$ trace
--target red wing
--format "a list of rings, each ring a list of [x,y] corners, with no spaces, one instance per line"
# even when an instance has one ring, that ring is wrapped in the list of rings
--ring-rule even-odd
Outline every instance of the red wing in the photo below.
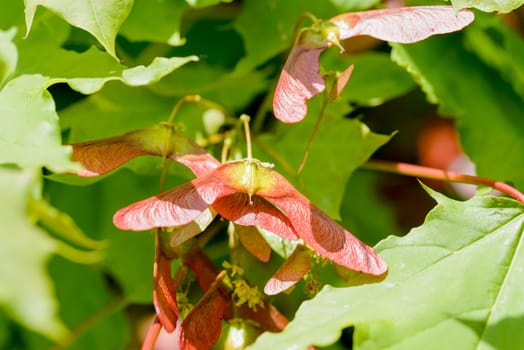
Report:
[[[287,239],[296,240],[297,236],[291,223],[287,217],[275,207],[267,201],[260,197],[255,195],[251,199],[251,203],[248,195],[242,192],[238,192],[230,195],[220,197],[213,203],[213,207],[220,215],[236,224],[244,226],[255,226],[260,227],[281,237]]]
[[[113,218],[114,225],[121,229],[138,231],[145,230],[157,227],[169,227],[186,225],[199,217],[201,213],[205,211],[218,196],[231,193],[233,190],[225,185],[220,181],[214,179],[211,173],[209,176],[199,178],[153,197],[148,198],[130,205],[116,212]]]
[[[295,195],[291,196],[270,198],[269,200],[285,212],[292,223],[299,237],[303,239],[311,248],[319,254],[337,263],[350,269],[374,275],[380,275],[387,271],[387,266],[378,253],[375,252],[371,247],[367,246],[307,200],[307,199],[297,192]]]
[[[319,62],[319,57],[324,48],[301,48],[298,38],[288,57],[279,79],[275,92],[273,103],[274,113],[277,119],[287,123],[293,123],[301,121],[307,115],[307,108],[306,101],[321,92],[325,89],[325,83],[319,72],[320,67]]]
[[[309,271],[310,265],[311,252],[305,247],[301,245],[298,245],[291,255],[287,258],[283,264],[270,279],[266,284],[264,288],[265,295],[275,295],[286,290],[297,283]]]
[[[340,31],[340,38],[344,39],[355,36],[362,35],[368,35],[382,40],[403,43],[411,43],[419,41],[436,34],[448,33],[460,30],[472,22],[474,18],[473,12],[466,10],[457,11],[451,6],[414,6],[349,13],[340,15],[331,19],[332,22],[336,24]]]
[[[127,134],[110,138],[79,143],[71,145],[73,147],[72,160],[81,163],[85,169],[76,174],[84,177],[92,177],[102,175],[111,171],[117,168],[124,163],[133,158],[147,154],[133,139],[133,134]]]

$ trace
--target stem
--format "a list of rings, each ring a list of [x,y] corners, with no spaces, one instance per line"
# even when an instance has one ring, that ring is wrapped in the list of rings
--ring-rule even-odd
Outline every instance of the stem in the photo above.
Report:
[[[224,133],[223,133],[212,135],[206,138],[202,138],[194,141],[198,144],[203,147],[207,147],[209,145],[214,145],[222,142],[227,139],[227,132],[226,132]]]
[[[418,177],[437,180],[463,183],[488,186],[507,194],[520,202],[524,204],[524,194],[519,191],[515,188],[503,182],[471,175],[462,174],[444,170],[400,162],[396,162],[373,160],[369,160],[363,167],[368,169]]]
[[[244,114],[240,116],[240,119],[243,123],[246,141],[247,153],[247,167],[249,180],[248,189],[247,193],[249,198],[249,204],[251,205],[253,204],[252,199],[253,194],[254,196],[255,190],[255,181],[256,176],[253,167],[252,161],[253,159],[252,154],[252,150],[250,129],[249,125],[250,117]]]
[[[295,39],[298,35],[299,30],[300,26],[304,21],[308,19],[312,21],[314,23],[318,23],[319,21],[314,15],[308,12],[305,12],[300,15],[294,25],[292,37]]]
[[[252,160],[252,149],[251,140],[250,129],[249,124],[250,118],[248,115],[244,114],[240,116],[240,120],[242,121],[244,128],[245,136],[246,140],[247,154],[247,158],[248,160]]]
[[[157,339],[160,332],[163,326],[159,319],[157,314],[155,318],[153,323],[150,327],[142,345],[141,350],[153,350]],[[158,271],[158,262],[162,253],[160,243],[162,228],[156,228],[154,234],[155,255],[154,260],[154,265],[153,269],[154,279],[156,278]],[[170,162],[163,162],[162,170],[159,181],[159,191],[163,193],[165,186],[165,181]],[[182,104],[183,103],[179,101],[173,110],[170,116],[170,122]]]
[[[159,319],[158,316],[155,316],[154,320],[150,327],[149,328],[145,338],[142,345],[141,350],[153,350],[159,334],[162,328],[162,324],[161,324]]]
[[[319,115],[316,121],[313,129],[308,141],[304,155],[299,167],[296,174],[300,174],[304,167],[308,157],[309,153],[314,137],[315,137],[320,125],[320,123],[323,118],[325,110],[329,101],[327,94],[322,95],[324,96],[321,108],[319,112]]]
[[[222,149],[221,154],[221,163],[225,163],[227,160],[228,154],[231,147],[232,142],[231,138],[225,138],[224,140]]]
[[[172,124],[176,115],[182,106],[184,104],[188,102],[196,102],[200,101],[201,97],[198,95],[187,95],[189,96],[185,96],[178,101],[173,108],[168,118],[167,122],[168,124]]]
[[[74,328],[71,331],[66,338],[60,344],[56,344],[50,347],[49,350],[55,350],[66,349],[71,345],[84,333],[92,327],[118,310],[125,306],[127,302],[124,297],[116,297],[110,302],[92,314],[78,325]]]
[[[215,109],[221,111],[225,115],[230,117],[230,113],[221,105],[207,99],[203,98],[199,95],[187,95],[179,100],[172,110],[168,118],[167,123],[172,124],[176,115],[182,106],[183,104],[191,102],[199,105],[206,108],[211,109]]]
[[[231,223],[230,224],[229,228],[228,226],[228,231],[229,239],[228,243],[230,251],[230,256],[231,264],[234,265],[240,265],[239,254],[239,247],[238,236],[235,229],[235,224]]]

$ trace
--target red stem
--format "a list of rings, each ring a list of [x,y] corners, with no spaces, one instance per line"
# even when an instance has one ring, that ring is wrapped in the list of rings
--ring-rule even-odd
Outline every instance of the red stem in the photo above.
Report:
[[[157,339],[160,332],[162,328],[162,325],[157,315],[149,328],[141,348],[141,350],[153,350]]]
[[[507,194],[520,202],[524,204],[524,194],[519,191],[515,188],[503,182],[471,175],[462,174],[444,170],[416,165],[407,163],[376,160],[370,160],[363,165],[363,167],[368,169],[389,172],[399,174],[419,177],[423,178],[454,182],[482,185],[486,185]]]

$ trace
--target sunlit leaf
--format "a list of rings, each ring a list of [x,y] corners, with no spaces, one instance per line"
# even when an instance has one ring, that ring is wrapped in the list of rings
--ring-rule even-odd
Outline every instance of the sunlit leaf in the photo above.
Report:
[[[77,165],[70,161],[71,148],[61,145],[57,116],[53,99],[46,89],[50,78],[39,75],[29,75],[19,77],[8,82],[0,92],[0,131],[0,163],[16,164],[24,168],[34,168],[44,166],[58,172],[79,169]]]
[[[56,13],[67,21],[72,25],[85,30],[92,34],[104,47],[112,56],[116,58],[115,45],[115,39],[121,25],[124,21],[131,10],[133,4],[133,0],[82,0],[71,2],[66,2],[58,0],[25,0],[25,10],[27,33],[29,33],[36,10],[39,5],[47,8]]]
[[[33,225],[29,220],[26,214],[27,200],[34,194],[37,178],[33,172],[0,168],[0,184],[3,202],[0,212],[0,220],[3,224],[3,229],[0,238],[0,304],[10,317],[26,327],[54,339],[59,339],[67,333],[65,327],[58,317],[58,309],[53,286],[46,269],[48,261],[53,253],[57,251],[57,245],[45,232]]]
[[[133,67],[122,72],[122,81],[131,86],[135,86],[146,85],[159,80],[164,76],[179,67],[189,62],[198,60],[196,56],[183,57],[185,58],[174,57],[168,58],[160,57],[156,57],[150,65],[146,67],[144,66]]]
[[[147,85],[158,81],[184,64],[197,60],[196,56],[180,57],[157,57],[147,66],[139,66],[128,68],[115,62],[105,53],[93,47],[86,51],[81,53],[70,51],[55,47],[31,45],[22,46],[19,69],[27,73],[35,73],[44,74],[54,79],[53,82],[66,82],[74,89],[85,94],[91,94],[99,90],[109,81],[118,80],[130,86],[136,86]],[[33,60],[34,55],[44,49],[45,57],[39,60]]]
[[[513,200],[491,197],[476,197],[466,202],[454,201],[434,192],[438,205],[428,216],[425,223],[402,238],[391,237],[379,244],[376,248],[388,262],[391,271],[383,282],[348,288],[325,287],[312,301],[304,303],[293,320],[281,334],[264,334],[251,349],[283,348],[292,347],[305,350],[311,344],[323,346],[336,342],[343,328],[355,325],[354,344],[356,349],[380,349],[397,347],[405,349],[484,348],[510,349],[524,341],[521,333],[515,331],[523,326],[524,304],[522,297],[524,257],[522,253],[522,235],[524,224],[524,206]]]

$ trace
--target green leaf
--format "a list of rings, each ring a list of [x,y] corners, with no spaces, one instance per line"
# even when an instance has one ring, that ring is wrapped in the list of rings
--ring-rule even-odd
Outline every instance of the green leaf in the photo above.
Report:
[[[22,31],[26,28],[22,28],[24,25],[24,7],[23,2],[19,1],[4,0],[0,0],[0,8],[2,8],[2,11],[0,11],[0,29],[4,30],[8,30],[12,27],[18,27],[18,31]]]
[[[263,334],[251,349],[288,348],[305,349],[311,344],[323,346],[336,342],[342,329],[355,325],[354,342],[355,349],[443,349],[492,348],[509,350],[524,342],[523,333],[516,331],[524,326],[524,299],[522,295],[524,276],[524,258],[522,246],[522,236],[524,224],[524,207],[514,200],[492,197],[477,197],[465,202],[454,201],[436,193],[432,193],[438,204],[427,217],[425,223],[402,238],[392,236],[378,245],[376,249],[388,263],[390,269],[385,281],[348,288],[325,287],[313,300],[303,303],[293,320],[281,334]]]
[[[74,89],[85,94],[91,94],[99,90],[109,81],[118,80],[130,86],[148,85],[158,81],[184,64],[197,60],[196,56],[163,58],[158,56],[147,66],[139,66],[128,68],[117,63],[105,53],[92,46],[88,51],[80,53],[67,50],[43,42],[21,44],[20,53],[20,61],[18,70],[28,74],[43,74],[53,78],[53,83],[66,82]],[[34,60],[35,55],[40,52],[44,52],[46,56],[39,60]]]
[[[36,168],[44,166],[54,171],[61,172],[79,169],[77,165],[70,161],[71,148],[61,145],[58,123],[58,117],[55,111],[54,101],[46,89],[49,79],[40,75],[29,75],[19,77],[8,82],[0,92],[0,135],[0,164],[16,164],[23,168]]]
[[[305,165],[298,181],[297,188],[313,202],[332,217],[336,219],[340,219],[339,211],[343,196],[341,189],[345,187],[347,181],[352,172],[369,158],[374,151],[388,141],[391,137],[373,133],[362,123],[356,120],[344,119],[328,114],[322,122],[314,139]],[[276,160],[277,169],[282,166],[290,178],[296,177],[296,171],[304,154],[309,136],[312,132],[315,119],[314,113],[301,123],[292,125],[281,125],[278,135],[263,137],[263,149]]]
[[[13,43],[13,39],[16,33],[16,28],[12,28],[7,31],[0,31],[0,88],[7,79],[15,70],[17,64],[18,58],[18,52],[16,47]]]
[[[57,249],[57,244],[41,230],[33,225],[28,219],[26,213],[27,200],[32,196],[38,187],[35,174],[30,171],[23,171],[4,168],[0,168],[0,190],[3,199],[0,217],[3,227],[0,237],[0,304],[9,316],[24,326],[53,339],[57,340],[66,334],[66,328],[57,316],[58,311],[52,283],[47,274],[46,267],[49,259]]]
[[[128,15],[133,5],[133,0],[79,0],[72,2],[66,2],[58,0],[24,0],[25,4],[25,14],[27,30],[28,35],[36,10],[37,6],[41,5],[49,9],[57,14],[74,26],[85,30],[93,35],[102,45],[108,52],[112,56],[116,58],[115,47],[115,39],[120,27]]]
[[[381,146],[389,140],[391,136],[375,134],[364,124],[356,120],[335,119],[337,120],[325,120],[319,129],[312,146],[307,162],[301,175],[305,185],[305,191],[309,198],[334,218],[340,219],[339,211],[343,196],[343,189],[352,172],[362,164]]]
[[[465,36],[465,43],[467,48],[472,51],[487,65],[499,71],[506,81],[510,82],[517,93],[524,99],[524,67],[519,62],[524,62],[524,39],[511,30],[507,25],[503,23],[499,17],[481,13],[476,13],[475,25],[467,27],[464,32]]]
[[[524,185],[524,174],[521,170],[524,165],[524,160],[521,155],[524,150],[524,120],[521,116],[524,109],[524,101],[498,74],[478,60],[478,58],[463,48],[461,34],[431,38],[419,43],[408,45],[393,44],[392,58],[409,71],[425,92],[430,102],[439,104],[439,114],[456,118],[463,148],[476,165],[478,174],[496,179],[513,181],[519,187]]]
[[[485,12],[493,12],[506,13],[510,12],[524,4],[524,1],[520,0],[507,0],[503,1],[497,0],[454,0],[453,5],[456,9],[469,8],[476,8]]]
[[[134,0],[133,8],[125,22],[123,24],[120,33],[131,41],[148,41],[165,43],[175,46],[184,44],[186,40],[181,37],[180,28],[182,15],[189,6],[184,0],[174,0],[170,1],[160,0]]]
[[[128,69],[122,72],[122,81],[131,86],[147,85],[153,82],[159,81],[164,76],[181,66],[189,62],[198,60],[197,56],[181,57],[174,57],[168,58],[160,57],[156,57],[150,65],[146,67],[144,66],[139,66]]]
[[[380,187],[379,174],[375,172],[363,170],[358,170],[353,172],[347,184],[340,210],[343,225],[359,238],[368,244],[375,244],[382,239],[393,234],[401,234],[400,229],[395,214],[392,209],[381,196]]]
[[[53,259],[50,264],[50,274],[56,282],[57,286],[56,291],[57,297],[60,302],[60,314],[65,323],[72,329],[86,323],[90,318],[99,316],[98,322],[87,329],[67,348],[72,350],[107,349],[107,350],[124,348],[129,339],[128,323],[125,318],[125,313],[120,310],[124,305],[124,301],[121,296],[115,295],[114,291],[111,291],[103,271],[99,271],[89,266],[75,264],[62,259]]]

